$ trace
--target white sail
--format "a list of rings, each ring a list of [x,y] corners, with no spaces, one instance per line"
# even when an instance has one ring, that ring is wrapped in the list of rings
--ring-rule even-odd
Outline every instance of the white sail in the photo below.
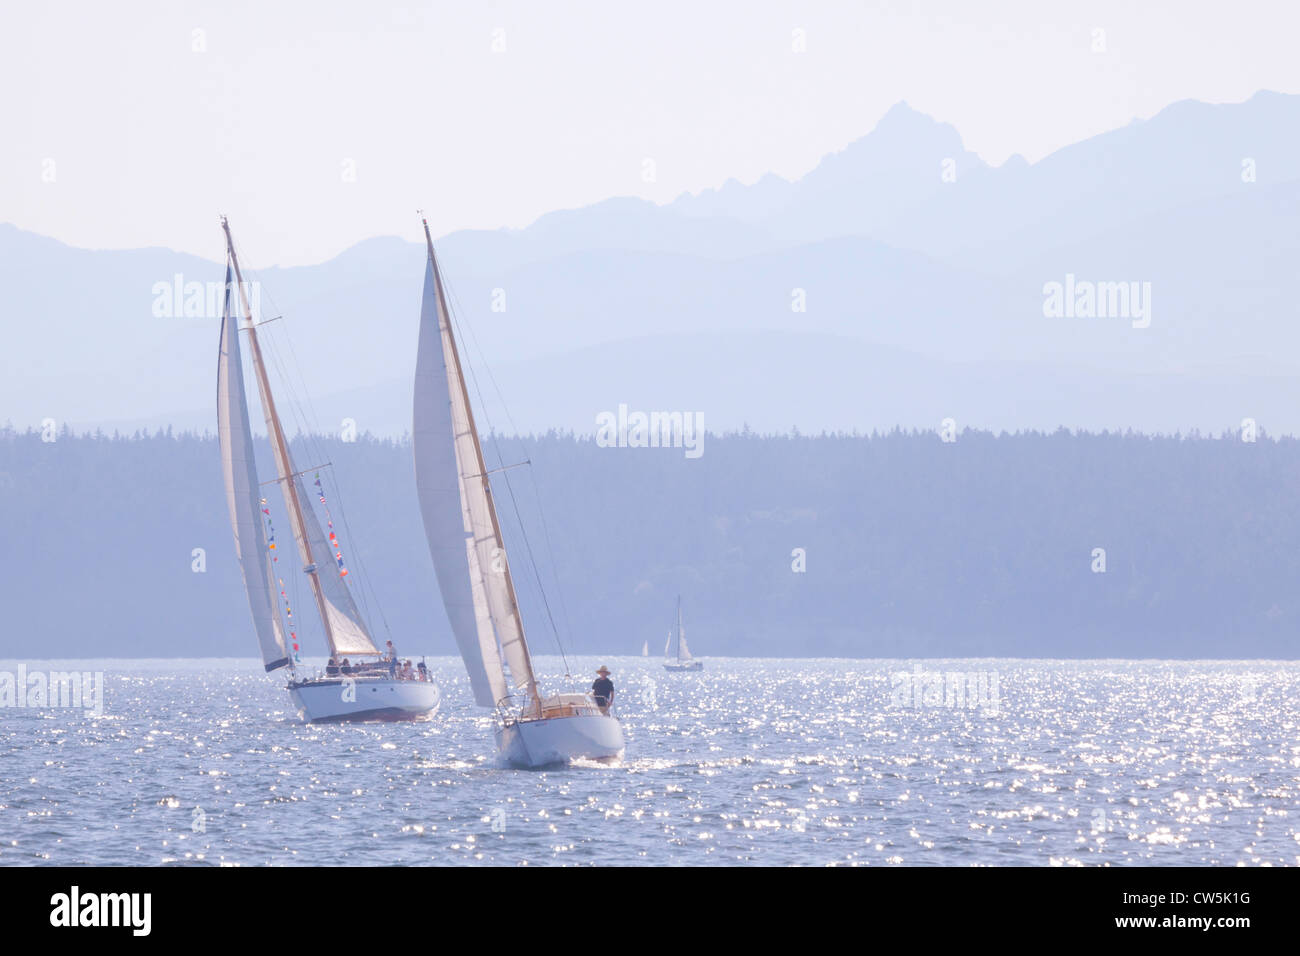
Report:
[[[280,620],[278,602],[260,504],[252,438],[243,379],[238,324],[230,309],[231,271],[228,264],[226,280],[226,293],[220,338],[217,398],[218,428],[224,482],[237,553],[266,671],[271,671],[290,664]]]
[[[536,700],[537,690],[491,492],[427,226],[429,254],[424,287],[414,389],[413,440],[418,497],[443,602],[479,705],[498,705],[508,694],[502,664],[508,665],[514,687]],[[465,548],[473,552],[467,562]],[[484,614],[492,627],[484,627]]]
[[[309,498],[301,475],[294,479],[299,502],[303,503],[302,515],[310,550],[317,563],[316,575],[320,585],[322,602],[327,617],[332,655],[370,655],[379,653],[334,559],[334,552],[327,541]]]
[[[494,633],[482,575],[479,567],[477,553],[470,538],[465,537],[466,562],[470,574],[472,599],[477,637],[485,673],[487,675],[494,701],[503,701],[509,693],[499,649]]]
[[[282,430],[264,371],[257,360],[260,354],[254,331],[249,335],[259,373],[259,386],[280,487],[303,569],[309,577],[331,656],[378,654],[346,584],[340,576],[300,475],[295,474],[293,461]]]
[[[258,337],[252,318],[229,228],[223,219],[230,259],[246,323],[253,368],[255,373],[280,487],[303,568],[308,577],[331,654],[336,657],[345,654],[378,654],[345,584],[335,567],[333,553],[326,544],[299,475],[295,473],[292,459],[270,387]],[[324,562],[324,569],[318,567],[317,561]]]
[[[648,640],[643,643],[643,647],[642,654],[643,657],[648,656]]]
[[[678,659],[684,661],[689,661],[692,657],[684,635],[679,637],[679,650]]]
[[[669,653],[672,643],[674,634],[672,630],[670,630],[665,646],[664,653],[665,658],[669,657]]]
[[[681,606],[681,599],[678,595],[677,602],[677,618],[676,622],[677,652],[676,657],[679,662],[683,657],[682,623]]]

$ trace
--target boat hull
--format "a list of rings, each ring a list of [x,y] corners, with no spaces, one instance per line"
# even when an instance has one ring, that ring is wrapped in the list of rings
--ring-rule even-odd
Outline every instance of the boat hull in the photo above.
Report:
[[[665,670],[671,672],[680,672],[701,671],[705,668],[703,662],[698,660],[691,660],[693,661],[678,663],[664,663]]]
[[[625,744],[620,722],[614,716],[599,714],[575,715],[515,721],[497,728],[496,734],[499,751],[508,762],[515,766],[531,768],[565,763],[574,758],[602,760],[616,758],[624,751]]]
[[[351,681],[336,679],[307,681],[289,685],[289,694],[301,717],[309,722],[396,720],[414,719],[433,710],[439,702],[439,689],[431,682],[362,677]]]

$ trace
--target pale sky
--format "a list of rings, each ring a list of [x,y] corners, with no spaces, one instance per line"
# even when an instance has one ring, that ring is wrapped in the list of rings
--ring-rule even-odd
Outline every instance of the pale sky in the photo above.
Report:
[[[736,178],[748,184],[769,171],[793,179],[867,131],[899,100],[956,127],[970,148],[995,165],[1017,152],[1034,161],[1062,146],[1150,115],[1178,99],[1237,102],[1262,89],[1300,93],[1300,58],[1294,51],[1300,8],[1295,3],[1098,2],[907,3],[687,2],[362,3],[225,1],[5,3],[0,13],[0,221],[90,248],[170,247],[219,260],[224,255],[217,214],[229,214],[252,266],[320,262],[376,234],[419,237],[414,208],[425,207],[437,236],[462,228],[523,227],[545,212],[627,195],[662,202]],[[642,180],[647,157],[655,163],[656,181]],[[1104,53],[1092,50],[1097,29],[1104,31]],[[796,29],[805,37],[806,52],[794,52]]]

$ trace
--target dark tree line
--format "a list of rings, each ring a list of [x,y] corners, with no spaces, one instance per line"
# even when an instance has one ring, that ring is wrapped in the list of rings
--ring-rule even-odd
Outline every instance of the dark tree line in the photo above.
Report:
[[[676,448],[602,448],[589,438],[554,432],[524,439],[490,436],[484,445],[490,465],[532,462],[495,475],[494,484],[530,641],[540,654],[555,651],[552,617],[567,649],[600,654],[661,653],[680,592],[691,646],[699,656],[948,656],[1292,658],[1300,612],[1300,445],[1289,439],[1061,432],[1051,434],[964,432],[951,444],[932,433],[901,432],[868,435],[708,435],[698,460]],[[191,434],[77,435],[0,430],[0,586],[6,610],[0,656],[254,656],[255,644],[233,552],[215,438]],[[325,454],[346,524],[344,549],[374,630],[414,653],[454,653],[423,536],[409,443],[363,436],[353,443],[326,436],[298,442],[300,465]],[[282,540],[289,540],[282,506],[272,497]]]

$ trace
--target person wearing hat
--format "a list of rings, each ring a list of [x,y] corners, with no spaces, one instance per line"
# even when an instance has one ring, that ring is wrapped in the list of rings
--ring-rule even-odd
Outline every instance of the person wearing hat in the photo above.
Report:
[[[592,689],[593,696],[602,713],[607,715],[614,701],[615,692],[613,683],[609,678],[610,670],[603,665],[597,670],[598,678],[593,682]]]

